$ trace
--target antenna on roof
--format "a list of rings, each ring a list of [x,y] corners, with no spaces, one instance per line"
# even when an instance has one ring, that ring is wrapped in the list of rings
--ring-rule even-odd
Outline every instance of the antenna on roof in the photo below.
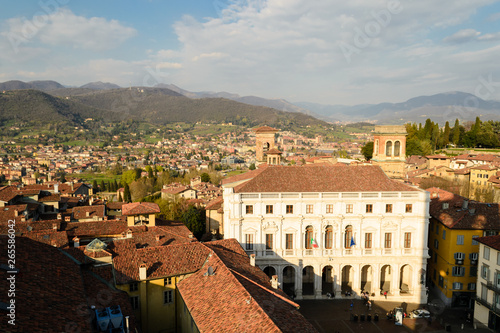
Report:
[[[206,276],[213,276],[214,274],[214,270],[212,266],[209,266],[207,272],[203,275]]]

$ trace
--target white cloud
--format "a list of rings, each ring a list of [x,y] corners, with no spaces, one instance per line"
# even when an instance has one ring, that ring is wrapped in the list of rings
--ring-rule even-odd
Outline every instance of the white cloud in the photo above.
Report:
[[[499,41],[500,39],[500,32],[496,32],[498,33],[491,33],[482,35],[477,38],[478,40],[483,41]]]
[[[95,17],[89,18],[75,15],[71,10],[64,8],[60,8],[52,13],[34,16],[30,21],[23,18],[12,18],[6,21],[7,26],[7,30],[2,32],[3,36],[14,38],[21,41],[18,45],[32,43],[37,41],[47,45],[69,45],[78,49],[85,49],[99,51],[112,49],[124,42],[126,40],[136,35],[137,31],[133,28],[127,27],[115,20],[106,20],[105,18]]]
[[[475,39],[481,34],[480,32],[475,30],[476,29],[463,29],[461,30],[460,30],[454,34],[443,39],[444,42],[449,43],[454,43],[458,44],[461,43],[465,43]]]

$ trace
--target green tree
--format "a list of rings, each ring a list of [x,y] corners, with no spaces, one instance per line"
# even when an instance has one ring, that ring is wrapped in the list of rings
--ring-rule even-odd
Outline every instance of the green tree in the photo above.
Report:
[[[210,175],[207,173],[205,172],[201,174],[200,177],[202,182],[210,182]]]
[[[445,125],[444,131],[443,134],[443,144],[444,148],[445,146],[446,148],[450,141],[450,133],[451,131],[448,120]]]
[[[249,167],[249,170],[255,170],[256,168],[255,163],[251,163]]]
[[[99,191],[97,183],[98,182],[94,179],[92,184],[93,192],[96,193]]]
[[[374,143],[373,141],[369,141],[371,142],[367,142],[361,149],[361,152],[364,156],[367,161],[371,160],[373,156]]]
[[[205,231],[205,210],[199,209],[192,205],[190,205],[187,210],[182,216],[181,220],[197,239],[201,239],[201,238]]]
[[[105,185],[104,180],[101,180],[100,187],[100,191],[104,192],[105,190],[106,192],[106,189]]]
[[[126,182],[125,184],[124,189],[124,196],[123,201],[126,202],[131,202],[131,195],[130,191],[129,186]]]
[[[119,191],[117,201],[119,202],[123,202],[123,199],[121,195],[121,191],[120,193]]]
[[[453,135],[452,140],[453,144],[458,145],[460,140],[460,126],[459,121],[460,120],[456,119],[455,124],[453,130]]]

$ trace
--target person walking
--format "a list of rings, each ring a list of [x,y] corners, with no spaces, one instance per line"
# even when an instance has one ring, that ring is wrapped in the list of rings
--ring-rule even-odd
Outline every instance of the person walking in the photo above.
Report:
[[[386,300],[387,298],[387,291],[384,291],[384,296]]]

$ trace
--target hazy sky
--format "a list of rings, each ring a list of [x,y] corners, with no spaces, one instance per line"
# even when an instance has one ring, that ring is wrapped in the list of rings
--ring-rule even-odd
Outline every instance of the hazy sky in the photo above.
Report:
[[[306,101],[327,104],[351,104],[389,102],[400,102],[412,97],[458,90],[476,94],[482,98],[500,100],[500,2],[491,0],[382,0],[148,0],[85,0],[25,0],[21,1],[4,1],[0,15],[0,82],[15,79],[26,81],[51,79],[66,85],[80,85],[94,81],[112,82],[122,86],[137,85],[153,86],[158,83],[171,83],[191,91],[221,91],[272,98],[283,98],[293,102]]]

